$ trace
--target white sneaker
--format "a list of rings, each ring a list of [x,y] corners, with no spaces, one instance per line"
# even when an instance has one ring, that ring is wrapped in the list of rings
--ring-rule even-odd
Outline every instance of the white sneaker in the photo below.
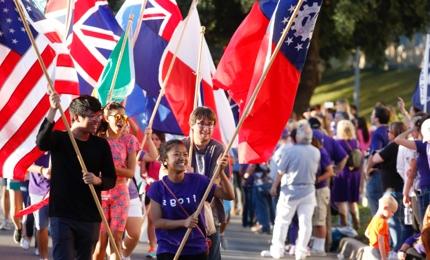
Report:
[[[324,251],[317,250],[313,249],[311,249],[310,254],[312,256],[327,256],[327,253]]]
[[[288,253],[290,255],[295,255],[295,245],[291,245],[291,246]]]
[[[7,231],[11,230],[11,226],[9,222],[10,221],[5,220],[4,219],[0,225],[0,230],[7,230]]]
[[[20,245],[23,249],[28,250],[30,246],[30,241],[26,240],[28,239],[22,238],[20,242]]]
[[[39,256],[40,252],[39,254],[39,251],[37,247],[34,252],[35,255],[38,256]]]
[[[274,253],[269,251],[270,250],[265,250],[261,251],[260,255],[263,257],[272,257],[274,259],[279,259],[283,257],[283,255]]]

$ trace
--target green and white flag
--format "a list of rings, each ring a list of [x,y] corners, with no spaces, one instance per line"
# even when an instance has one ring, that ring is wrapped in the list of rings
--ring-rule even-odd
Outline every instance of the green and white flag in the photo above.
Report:
[[[125,37],[126,33],[124,33],[113,50],[101,75],[98,84],[97,91],[98,97],[102,105],[105,106],[108,102],[113,101],[122,102],[131,92],[135,83],[135,75],[133,57],[133,47],[130,41],[130,35]],[[115,83],[112,83],[115,77],[115,73],[117,73]],[[121,56],[121,49],[123,49],[123,52]],[[124,38],[126,41],[123,46]]]

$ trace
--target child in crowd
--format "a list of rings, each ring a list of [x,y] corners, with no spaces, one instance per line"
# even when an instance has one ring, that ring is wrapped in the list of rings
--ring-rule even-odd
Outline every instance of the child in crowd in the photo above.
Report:
[[[398,204],[396,200],[390,195],[385,195],[379,199],[379,205],[377,213],[375,214],[365,232],[366,237],[369,239],[369,245],[371,248],[370,255],[365,259],[371,259],[368,257],[372,256],[374,260],[375,259],[387,260],[390,251],[388,219],[392,217],[397,210]]]

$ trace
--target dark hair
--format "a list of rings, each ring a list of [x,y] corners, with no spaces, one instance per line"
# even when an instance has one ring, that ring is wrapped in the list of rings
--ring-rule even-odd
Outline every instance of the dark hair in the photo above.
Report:
[[[392,134],[396,137],[402,133],[407,130],[407,129],[406,125],[402,122],[401,122],[397,121],[399,122],[394,122],[390,124],[390,130]]]
[[[175,147],[181,145],[185,146],[185,143],[182,141],[178,139],[172,139],[174,140],[169,140],[169,141],[161,145],[160,150],[160,155],[159,159],[162,164],[164,163],[164,162],[167,158],[167,153]]]
[[[362,132],[363,138],[366,143],[369,141],[370,137],[369,131],[367,125],[366,119],[363,117],[359,117],[356,119],[357,125],[357,129],[360,129]]]
[[[386,124],[389,122],[390,116],[390,111],[385,107],[381,105],[374,107],[374,114],[376,118],[378,118],[380,124]]]
[[[99,100],[92,96],[87,95],[83,95],[72,100],[71,104],[70,105],[70,113],[74,115],[83,116],[83,117],[88,116],[89,112],[97,112],[101,110],[101,105],[99,101]]]
[[[165,133],[159,131],[153,130],[153,134],[154,134],[160,139],[161,143],[165,143],[166,141]]]
[[[296,142],[297,144],[296,138],[297,132],[297,128],[295,128],[291,131],[290,136],[295,144]]]
[[[215,123],[216,125],[216,115],[210,108],[206,107],[197,107],[192,113],[190,117],[190,123],[191,125],[195,124],[197,120],[207,119]]]

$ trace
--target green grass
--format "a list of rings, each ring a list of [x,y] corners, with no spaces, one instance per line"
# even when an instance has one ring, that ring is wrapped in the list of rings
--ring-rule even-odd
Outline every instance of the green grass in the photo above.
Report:
[[[360,114],[368,119],[373,107],[378,101],[388,105],[396,106],[398,96],[403,98],[409,107],[412,94],[419,76],[419,69],[404,69],[402,70],[378,71],[373,71],[365,70],[361,72],[361,82],[360,105],[361,110]],[[311,100],[311,105],[322,104],[327,101],[335,101],[340,98],[346,98],[352,103],[353,99],[354,79],[353,71],[349,72],[341,72],[328,75],[324,75],[321,85],[317,87]]]

